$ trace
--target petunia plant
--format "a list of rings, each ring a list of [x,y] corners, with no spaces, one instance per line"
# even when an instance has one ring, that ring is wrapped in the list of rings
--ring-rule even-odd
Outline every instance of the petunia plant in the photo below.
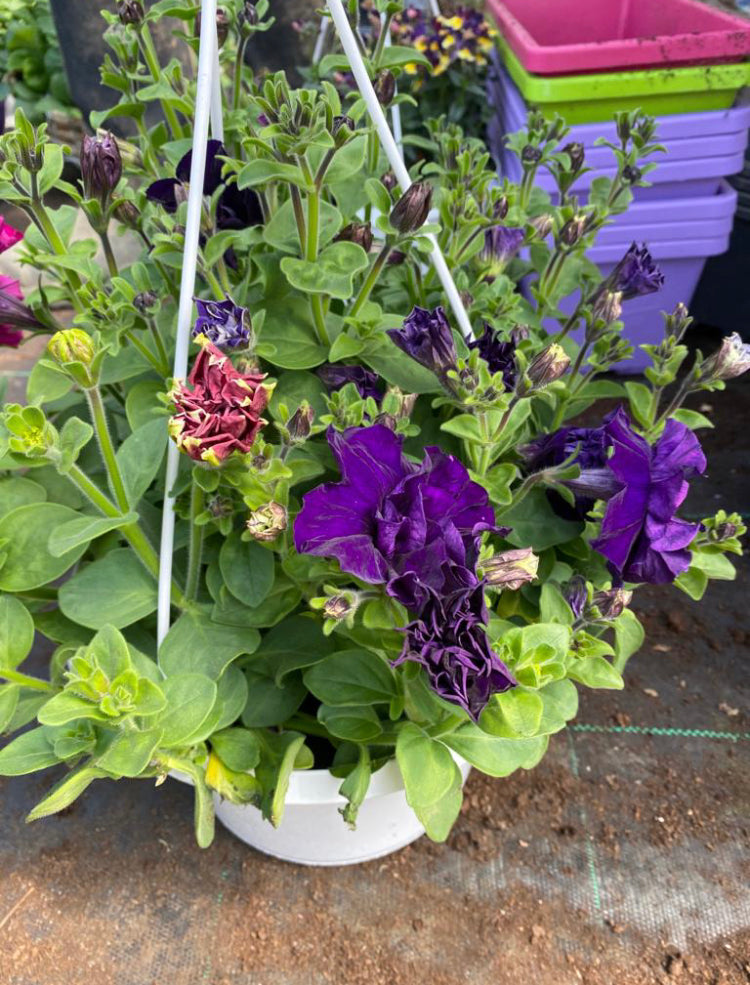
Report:
[[[159,69],[149,28],[163,14],[177,19],[179,43],[196,46],[193,2],[122,0],[116,17],[104,11],[111,50],[101,75],[118,99],[91,122],[130,116],[137,132],[131,142],[93,131],[81,151],[81,183],[62,180],[63,151],[19,112],[14,130],[0,137],[0,196],[29,217],[24,236],[2,222],[0,248],[37,271],[36,288],[24,299],[14,282],[0,283],[0,338],[6,346],[43,335],[47,346],[29,375],[25,404],[4,405],[0,440],[0,731],[13,736],[0,752],[0,775],[18,775],[60,766],[32,819],[63,809],[97,779],[189,777],[195,787],[197,841],[212,841],[214,796],[256,809],[278,825],[291,771],[319,767],[341,778],[345,821],[354,825],[372,774],[395,757],[411,804],[432,839],[446,838],[461,805],[460,759],[497,778],[534,766],[577,711],[579,688],[622,688],[625,665],[644,640],[632,603],[641,584],[670,584],[699,599],[711,578],[732,578],[744,526],[736,513],[694,520],[679,515],[690,486],[707,468],[697,435],[710,421],[682,404],[692,392],[718,390],[750,367],[750,350],[737,335],[686,365],[688,313],[681,305],[654,329],[645,379],[620,382],[608,372],[632,353],[627,337],[628,303],[663,283],[646,245],[633,244],[606,279],[586,256],[599,231],[645,182],[657,152],[653,122],[633,112],[617,116],[617,175],[594,181],[586,203],[568,193],[586,160],[562,121],[532,116],[527,130],[508,139],[523,165],[520,183],[498,182],[482,139],[443,119],[432,120],[409,190],[402,194],[335,53],[318,67],[319,83],[295,90],[281,73],[256,80],[243,60],[246,47],[269,24],[265,2],[223,4],[220,40],[226,137],[208,145],[189,376],[171,379],[189,177],[194,86],[176,60]],[[160,520],[167,490],[177,498],[170,631],[157,647],[156,620]],[[380,32],[365,58],[382,98],[419,53],[399,43],[384,46]],[[461,332],[432,267],[428,232],[436,235],[469,316],[472,334]],[[170,440],[181,452],[177,483],[165,491],[164,456]],[[540,167],[556,176],[555,200],[535,186]],[[378,2],[387,24],[399,4]],[[78,239],[80,208],[92,233]]]

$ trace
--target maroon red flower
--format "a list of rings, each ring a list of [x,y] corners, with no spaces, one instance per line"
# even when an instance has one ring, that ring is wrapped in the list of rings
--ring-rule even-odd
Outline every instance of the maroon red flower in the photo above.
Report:
[[[179,448],[195,460],[218,466],[234,452],[245,453],[249,451],[259,431],[268,422],[260,416],[267,404],[271,392],[261,384],[266,374],[242,374],[233,367],[229,358],[211,343],[206,343],[197,357],[187,384],[177,384],[172,395],[177,410],[169,422],[169,432]]]

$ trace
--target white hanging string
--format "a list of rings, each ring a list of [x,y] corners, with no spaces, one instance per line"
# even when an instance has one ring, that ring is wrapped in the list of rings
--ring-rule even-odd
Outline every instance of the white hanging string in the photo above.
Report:
[[[325,46],[330,23],[327,17],[322,17],[317,35],[312,57],[312,62],[315,66],[321,60]]]
[[[221,73],[219,59],[218,39],[217,37],[214,49],[213,70],[211,92],[210,117],[211,133],[213,138],[223,143],[224,139],[223,109],[221,83]],[[241,70],[240,65],[237,70]]]
[[[401,152],[403,148],[402,139],[402,132],[400,106],[394,102],[391,108],[391,116],[394,138]],[[391,43],[391,33],[389,28],[385,36],[385,47],[390,47]],[[386,15],[381,13],[381,30],[385,29],[386,19]],[[397,86],[394,93],[394,99],[398,92]]]
[[[441,12],[439,5],[438,0],[428,0],[428,5],[431,12],[433,16],[440,16]]]
[[[216,29],[216,0],[202,0],[202,12],[198,60],[196,104],[184,245],[173,374],[176,379],[183,379],[187,374],[189,340],[193,317],[193,303],[202,208],[209,120],[218,55]],[[180,453],[175,443],[171,439],[168,443],[165,483],[165,496],[162,520],[157,615],[157,640],[160,645],[169,629],[175,518],[175,503],[173,489],[177,479]],[[212,133],[219,138],[215,128]]]
[[[341,0],[327,0],[327,5],[359,89],[392,169],[403,193],[411,186],[412,181],[379,102],[358,49],[354,35]],[[436,238],[433,234],[426,234],[432,245],[431,259],[458,323],[465,337],[474,338],[474,333],[466,310]]]

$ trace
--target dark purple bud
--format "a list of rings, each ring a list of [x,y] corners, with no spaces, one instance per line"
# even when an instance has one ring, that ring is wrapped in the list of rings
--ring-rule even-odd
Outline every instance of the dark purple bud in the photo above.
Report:
[[[642,177],[642,172],[636,165],[627,165],[623,168],[622,175],[624,181],[629,184],[636,184]]]
[[[396,86],[396,81],[392,71],[385,69],[379,73],[374,82],[373,85],[379,103],[385,108],[389,106],[395,96]]]
[[[416,182],[402,195],[390,213],[390,224],[403,235],[416,232],[424,225],[430,210],[432,198],[432,188],[427,182]]]
[[[583,166],[585,158],[585,147],[579,142],[572,142],[565,145],[561,150],[567,154],[570,159],[570,170],[576,173],[580,171]]]
[[[513,328],[510,333],[510,338],[514,345],[517,346],[523,341],[527,340],[530,336],[530,328],[526,325],[518,325]]]
[[[406,254],[398,250],[392,250],[389,254],[387,260],[387,264],[391,266],[397,266],[403,264],[406,259]]]
[[[530,547],[510,550],[495,555],[481,564],[486,583],[492,587],[516,591],[524,585],[536,579],[539,560]]]
[[[513,341],[502,340],[496,330],[486,323],[481,336],[468,342],[469,348],[478,350],[480,355],[487,363],[492,373],[502,373],[505,389],[512,389],[516,383],[515,345]]]
[[[599,609],[602,619],[609,620],[613,620],[620,616],[623,611],[629,604],[632,599],[633,592],[620,588],[617,588],[608,590],[596,592],[593,597],[593,604]]]
[[[359,365],[345,365],[337,363],[324,365],[315,370],[318,376],[330,392],[336,392],[342,388],[348,383],[353,383],[363,399],[371,397],[379,403],[382,398],[382,386],[378,374]]]
[[[615,118],[617,134],[620,141],[624,144],[628,141],[631,135],[631,128],[627,113],[624,112],[616,114]]]
[[[606,325],[610,325],[620,318],[622,310],[621,302],[622,296],[620,292],[605,291],[597,296],[592,308],[592,315],[595,321],[602,320]]]
[[[392,171],[387,171],[381,176],[380,181],[390,193],[398,184],[396,177]]]
[[[219,348],[244,349],[249,348],[252,338],[252,329],[249,311],[236,303],[228,296],[224,301],[219,302],[194,299],[198,311],[198,315],[193,330],[193,337],[203,336]]]
[[[520,228],[497,225],[485,231],[484,245],[479,255],[479,259],[486,267],[484,272],[488,276],[494,278],[500,275],[509,261],[517,254],[525,238],[524,230]]]
[[[120,0],[117,4],[117,12],[120,22],[124,25],[139,25],[143,22],[145,14],[142,4],[137,0]]]
[[[347,142],[356,128],[356,124],[351,117],[344,115],[340,115],[333,118],[331,129],[331,133],[338,148]]]
[[[401,329],[391,329],[386,331],[393,342],[404,352],[421,365],[435,373],[445,383],[448,371],[456,369],[457,355],[453,335],[443,307],[439,306],[431,311],[416,306],[405,320]]]
[[[521,155],[522,162],[529,164],[535,164],[539,162],[542,156],[542,152],[540,148],[530,144],[527,144],[523,149]]]
[[[147,291],[137,294],[133,300],[133,305],[141,314],[145,315],[152,311],[158,306],[159,302],[158,296],[152,291]]]
[[[564,596],[576,619],[582,616],[588,600],[588,594],[586,580],[580,575],[574,575],[568,583],[564,592]]]
[[[139,229],[141,213],[132,201],[127,200],[123,200],[114,208],[114,215],[117,220],[130,229]]]
[[[241,28],[248,27],[255,27],[258,23],[258,14],[254,3],[249,0],[245,0],[238,16],[238,22]]]
[[[305,441],[310,435],[313,421],[315,416],[313,408],[307,401],[303,401],[287,423],[286,427],[289,433],[289,438],[291,443],[300,443]]]
[[[718,525],[713,532],[713,538],[715,541],[720,543],[732,539],[737,536],[738,528],[737,524],[730,521],[727,521]]]
[[[600,290],[608,290],[621,293],[623,301],[658,291],[663,285],[665,279],[645,245],[639,248],[634,242],[601,286]]]
[[[104,205],[122,176],[122,163],[117,143],[112,133],[106,133],[102,138],[84,135],[80,156],[81,171],[85,196],[90,199],[97,198]]]
[[[703,379],[715,381],[732,379],[742,375],[750,369],[750,344],[744,343],[739,334],[736,332],[724,338],[719,349],[705,361],[701,373]]]
[[[509,203],[507,197],[503,195],[495,203],[493,210],[493,216],[496,220],[501,221],[505,219],[509,210]]]
[[[355,243],[363,248],[365,252],[369,252],[372,246],[373,236],[370,222],[361,223],[359,222],[352,222],[346,226],[338,233],[334,239],[335,242],[343,241]]]
[[[587,216],[582,214],[578,214],[564,224],[558,235],[558,242],[567,247],[573,247],[579,242],[585,232],[588,220]]]

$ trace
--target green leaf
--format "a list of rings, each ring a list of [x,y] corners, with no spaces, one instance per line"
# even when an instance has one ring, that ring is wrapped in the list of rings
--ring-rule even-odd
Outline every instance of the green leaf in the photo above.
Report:
[[[388,702],[398,696],[398,687],[394,674],[386,662],[371,652],[362,650],[348,650],[337,652],[327,657],[321,662],[309,668],[304,674],[305,685],[321,702],[336,706],[354,706]]]
[[[216,732],[227,728],[239,720],[247,701],[248,693],[247,681],[241,669],[235,664],[231,664],[225,668],[217,683],[218,694],[214,711],[218,712],[216,720],[213,727]]]
[[[354,294],[354,276],[368,265],[368,258],[363,248],[357,244],[343,241],[331,244],[322,251],[314,262],[291,257],[284,257],[281,261],[280,266],[291,285],[303,293],[318,293],[345,300]]]
[[[25,659],[32,647],[34,635],[34,620],[25,607],[18,599],[11,596],[2,595],[0,599],[0,668],[13,670]]]
[[[254,187],[274,181],[280,181],[292,184],[303,190],[308,190],[308,184],[299,168],[295,166],[281,162],[260,158],[256,158],[241,168],[237,178],[237,187],[241,189]]]
[[[132,432],[136,432],[145,425],[152,422],[159,415],[166,422],[164,415],[164,407],[157,398],[158,394],[164,393],[165,387],[163,383],[153,380],[143,380],[134,384],[128,391],[126,399],[126,415]]]
[[[344,821],[354,829],[359,808],[364,801],[370,784],[372,771],[370,754],[366,745],[359,745],[358,750],[358,762],[344,780],[339,789],[339,794],[349,801],[345,808],[338,808],[344,819]]]
[[[160,729],[154,728],[143,731],[120,731],[103,754],[97,760],[98,767],[117,777],[137,777],[147,768],[160,742],[162,734]]]
[[[298,370],[314,368],[324,362],[328,355],[328,348],[320,343],[316,335],[308,300],[295,296],[287,296],[267,310],[266,318],[260,333],[258,353],[274,365],[286,369]]]
[[[275,570],[274,554],[252,541],[241,541],[240,534],[234,531],[224,542],[219,553],[219,564],[225,585],[235,598],[253,608],[261,604],[270,592],[273,586]]]
[[[488,734],[473,723],[466,723],[453,732],[442,736],[442,740],[445,744],[486,775],[497,777],[506,777],[519,768],[533,769],[545,754],[549,741],[548,736],[544,735],[528,738],[504,738]]]
[[[645,632],[635,613],[626,608],[612,623],[615,633],[615,659],[613,663],[618,672],[622,672],[629,658],[641,648],[645,638]]]
[[[279,406],[284,403],[291,416],[304,400],[310,403],[317,417],[327,412],[327,407],[325,399],[326,389],[319,377],[309,371],[291,370],[280,374],[269,405],[269,411],[276,420],[280,420]],[[346,336],[339,336],[340,340]]]
[[[413,723],[407,723],[399,733],[396,749],[397,760],[404,782],[407,801],[414,811],[431,839],[435,841],[445,841],[458,815],[462,800],[462,780],[460,771],[446,745],[431,738]]]
[[[382,732],[382,726],[376,713],[369,705],[342,708],[321,704],[317,714],[318,719],[332,735],[343,740],[360,743],[373,742]]]
[[[527,737],[535,736],[538,732],[544,710],[543,701],[537,693],[518,686],[502,693],[493,694],[481,717],[482,728],[493,734],[511,738],[516,736]]]
[[[298,756],[305,742],[305,736],[294,732],[288,732],[274,737],[274,762],[270,770],[262,760],[255,772],[268,793],[264,803],[264,813],[274,826],[278,827],[283,817],[285,801],[290,779]]]
[[[537,692],[543,703],[543,712],[538,731],[540,735],[546,735],[561,731],[565,727],[566,723],[576,716],[579,702],[577,689],[571,681],[566,679],[551,682]]]
[[[125,440],[117,451],[116,456],[122,475],[130,505],[135,507],[150,486],[161,469],[164,452],[167,442],[167,430],[166,419],[160,418],[148,422],[136,430]]]
[[[292,616],[266,634],[257,650],[251,667],[256,665],[256,661],[262,661],[267,674],[274,677],[277,684],[280,684],[285,676],[292,671],[309,667],[319,662],[332,652],[335,644],[331,638],[324,636],[318,623],[310,617],[302,616]]]
[[[56,764],[60,761],[53,751],[52,732],[46,728],[38,727],[24,733],[5,746],[0,751],[0,776],[17,776],[24,775],[44,769]]]
[[[0,733],[2,733],[7,729],[15,714],[18,704],[21,692],[21,686],[16,684],[0,685]]]
[[[132,550],[126,548],[113,551],[82,569],[59,589],[59,602],[62,613],[75,622],[94,629],[110,624],[117,628],[128,626],[155,611],[157,604],[157,592],[155,579],[143,566]]]
[[[516,547],[531,547],[536,553],[540,553],[550,547],[569,542],[579,536],[585,527],[583,523],[564,520],[556,515],[549,504],[545,491],[539,488],[533,488],[520,503],[510,509],[500,513],[499,523],[513,527],[507,539]]]
[[[604,657],[594,656],[574,661],[568,669],[569,678],[591,688],[614,689],[620,690],[625,686],[620,673]]]
[[[241,717],[243,725],[250,728],[261,728],[281,725],[299,709],[307,693],[299,672],[288,673],[281,684],[277,684],[271,675],[265,672],[263,663],[256,669],[252,661],[245,671],[248,685],[247,703]]]
[[[138,521],[138,514],[132,512],[120,517],[111,518],[99,517],[79,517],[62,524],[51,532],[48,544],[48,550],[53,557],[59,557],[81,545],[87,546],[94,539],[114,530]]]
[[[299,254],[299,237],[291,200],[287,200],[276,211],[264,228],[264,240],[271,246],[283,252]],[[319,245],[330,242],[339,230],[343,224],[343,218],[339,210],[323,200],[320,207],[320,234]]]
[[[700,570],[710,579],[733,581],[736,577],[736,570],[730,559],[721,553],[702,550],[697,550],[692,552],[691,567]]]
[[[254,652],[259,645],[260,635],[256,630],[222,625],[211,620],[204,609],[183,613],[170,629],[159,650],[159,666],[167,676],[189,671],[203,674],[216,681],[228,665],[241,654]]]
[[[166,707],[156,721],[156,725],[162,733],[161,743],[166,749],[187,745],[190,738],[198,732],[211,713],[217,696],[217,685],[205,675],[198,673],[183,673],[169,677],[162,682],[161,687],[166,699]]]
[[[215,817],[213,797],[205,781],[204,776],[201,770],[195,769],[192,775],[194,783],[194,825],[197,844],[202,848],[208,848],[212,843],[215,832]]]
[[[211,746],[224,765],[234,772],[243,772],[254,769],[260,760],[260,747],[257,737],[253,732],[243,728],[233,727],[214,733],[211,737]]]
[[[647,428],[651,426],[653,410],[653,395],[651,389],[642,383],[634,381],[627,381],[624,385],[628,396],[631,413],[642,427]]]
[[[325,175],[325,184],[333,184],[344,181],[354,175],[359,175],[363,167],[367,144],[367,137],[364,133],[355,137],[337,151]]]
[[[28,377],[26,393],[26,399],[30,405],[40,405],[54,401],[66,395],[73,387],[73,380],[60,369],[55,367],[47,359],[40,359],[33,367]]]
[[[106,773],[96,767],[85,765],[70,773],[57,783],[42,801],[35,806],[27,816],[27,822],[37,820],[59,812],[67,807],[84,792],[95,779],[106,777]]]
[[[363,361],[389,383],[408,393],[434,393],[440,390],[440,386],[435,375],[420,365],[400,350],[389,339],[375,344],[370,344],[362,356]]]
[[[674,585],[695,601],[699,601],[703,596],[708,586],[709,580],[708,575],[703,571],[696,567],[692,567],[675,579]]]
[[[680,408],[671,413],[670,417],[689,427],[692,430],[697,430],[703,428],[713,428],[714,424],[708,417],[696,411],[685,408]]]
[[[572,625],[574,618],[572,610],[564,598],[559,588],[551,582],[546,582],[542,587],[540,601],[540,619],[545,623],[559,623],[565,625]]]
[[[0,515],[4,515],[21,506],[46,501],[47,493],[43,486],[33,480],[19,476],[10,476],[0,480]]]
[[[217,623],[247,630],[251,628],[266,628],[274,626],[298,605],[301,599],[301,591],[290,579],[278,572],[275,578],[273,589],[262,603],[254,608],[249,608],[234,598],[224,586],[221,591],[221,599],[212,610],[212,617]]]
[[[23,591],[44,585],[61,576],[78,560],[85,550],[84,544],[59,557],[53,557],[46,548],[51,533],[60,525],[80,515],[67,507],[53,503],[40,502],[16,508],[0,519],[0,541],[5,541],[3,549],[7,556],[0,570],[0,590],[15,592]]]
[[[78,719],[88,719],[101,722],[111,722],[110,718],[100,710],[97,704],[77,695],[71,691],[65,690],[54,695],[38,710],[37,718],[42,725],[55,726],[62,726]]]

